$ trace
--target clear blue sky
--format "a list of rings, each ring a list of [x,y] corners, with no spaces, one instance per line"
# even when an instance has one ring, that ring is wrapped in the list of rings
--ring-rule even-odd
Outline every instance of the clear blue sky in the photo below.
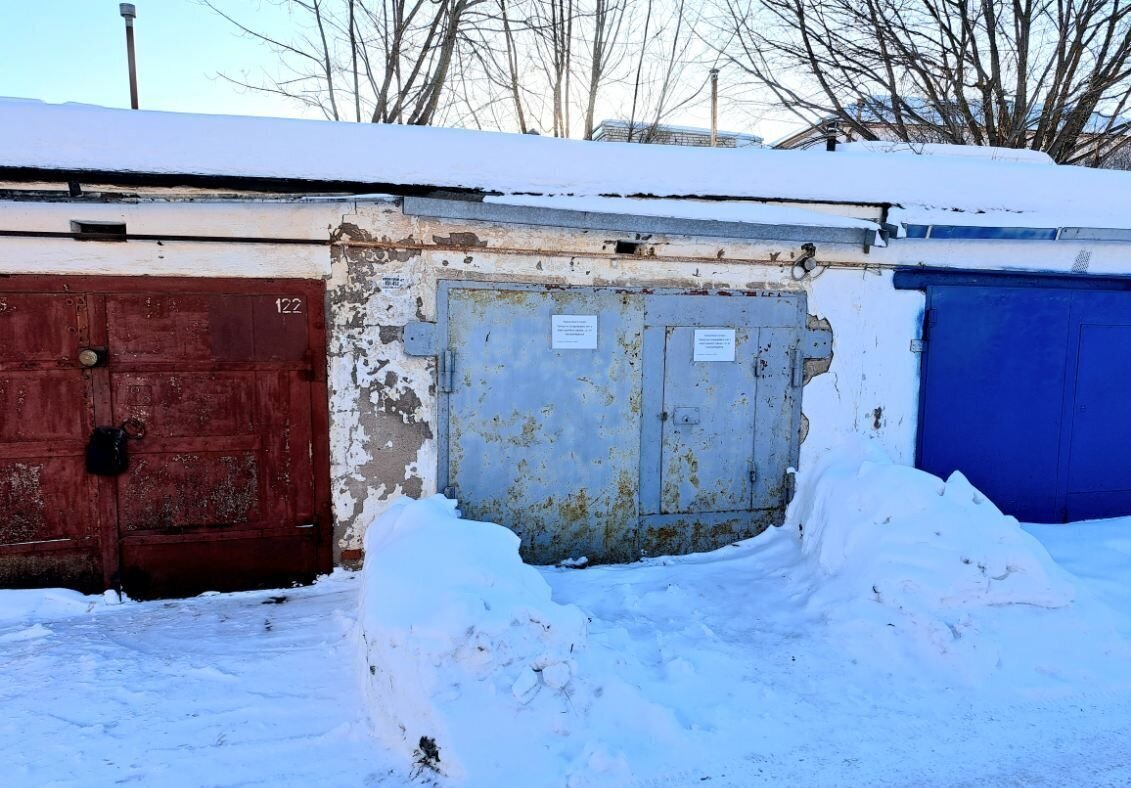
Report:
[[[0,96],[42,99],[49,102],[71,101],[128,108],[129,96],[124,26],[116,0],[0,0]],[[230,24],[194,0],[134,0],[138,15],[135,22],[140,108],[209,113],[308,116],[310,111],[286,100],[241,90],[217,76],[220,71],[239,76],[245,73],[253,78],[275,64],[273,55],[235,32]],[[269,27],[287,23],[286,14],[271,4],[254,0],[227,0],[222,7]]]

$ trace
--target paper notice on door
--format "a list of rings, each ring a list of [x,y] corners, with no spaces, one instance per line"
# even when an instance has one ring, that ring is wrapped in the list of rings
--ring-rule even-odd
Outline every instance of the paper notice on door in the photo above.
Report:
[[[552,349],[597,349],[597,315],[551,315],[551,324]]]
[[[734,329],[695,329],[694,334],[694,347],[693,358],[694,362],[735,362],[736,333]]]

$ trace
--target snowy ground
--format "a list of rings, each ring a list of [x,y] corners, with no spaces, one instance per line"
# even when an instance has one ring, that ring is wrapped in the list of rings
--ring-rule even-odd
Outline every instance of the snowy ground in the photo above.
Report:
[[[635,785],[788,786],[1131,786],[1131,662],[1123,661],[1123,674],[1089,687],[1051,678],[1034,688],[1018,688],[998,675],[972,685],[927,671],[921,678],[903,670],[885,671],[845,653],[832,636],[826,613],[809,610],[809,587],[799,575],[797,543],[779,531],[709,555],[666,560],[646,566],[547,571],[556,600],[578,604],[593,615],[588,651],[580,660],[579,673],[619,672],[672,712],[688,732],[689,748],[666,756],[650,740],[626,743]],[[1088,581],[1131,612],[1131,519],[1101,524],[1032,527],[1057,558],[1090,575]]]
[[[517,722],[537,727],[541,714],[560,702],[561,723],[544,753],[521,752],[497,709],[477,697],[480,728],[497,746],[496,771],[469,773],[464,785],[529,787],[579,785],[670,786],[1131,786],[1131,519],[1101,523],[1026,527],[1076,579],[1073,606],[998,605],[957,614],[942,641],[923,617],[891,614],[891,637],[877,637],[856,618],[840,621],[837,604],[815,594],[811,568],[794,533],[784,528],[714,553],[626,566],[540,570],[558,603],[575,603],[589,619],[587,640],[572,657],[572,681],[520,704]],[[0,592],[0,786],[143,784],[169,786],[317,785],[340,786],[420,784],[433,775],[426,770],[410,781],[411,762],[379,745],[364,717],[354,639],[360,578],[341,572],[311,588],[116,605],[66,592]],[[459,700],[441,686],[436,717],[457,715]]]
[[[403,784],[403,779],[389,781],[390,757],[375,745],[359,701],[347,633],[355,615],[357,576],[339,573],[310,588],[206,596],[185,600],[108,605],[100,597],[83,597],[71,591],[0,591],[0,787],[19,788],[26,786],[354,786]]]

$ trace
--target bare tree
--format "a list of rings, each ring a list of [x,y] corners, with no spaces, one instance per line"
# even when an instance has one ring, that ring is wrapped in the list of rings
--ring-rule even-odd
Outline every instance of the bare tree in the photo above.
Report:
[[[259,79],[221,75],[246,88],[281,95],[315,108],[329,119],[414,124],[444,123],[482,128],[505,128],[591,138],[603,109],[622,119],[627,110],[632,127],[651,128],[701,95],[702,79],[686,80],[687,67],[695,58],[697,13],[695,0],[262,0],[288,10],[291,24],[280,30],[269,30],[263,22],[237,18],[234,0],[198,0],[233,24],[242,34],[272,50],[279,57],[279,72]]]
[[[1131,96],[1131,0],[762,0],[756,9],[743,0],[720,0],[726,44],[722,56],[772,92],[782,106],[807,121],[832,117],[858,137],[1032,148],[1047,152],[1058,162],[1098,164],[1131,143],[1131,121],[1121,115]]]
[[[615,66],[624,54],[622,34],[628,6],[624,0],[594,0],[591,28],[589,59],[589,75],[585,97],[583,137],[591,140],[595,127],[595,115],[598,97]]]
[[[698,63],[691,47],[699,40],[696,31],[700,15],[689,16],[686,0],[675,0],[667,9],[667,16],[653,29],[653,0],[648,0],[644,34],[633,82],[633,97],[628,122],[629,126],[628,137],[629,141],[639,138],[642,143],[652,141],[660,125],[670,114],[686,108],[702,98],[707,76],[706,66],[700,68],[701,79],[689,78],[688,67]]]
[[[374,122],[428,125],[434,121],[450,83],[451,71],[459,48],[466,43],[470,30],[481,22],[477,9],[488,0],[270,0],[289,9],[296,25],[284,35],[274,34],[237,19],[215,0],[201,0],[208,7],[234,25],[239,31],[278,54],[284,75],[256,82],[227,75],[220,75],[249,89],[281,95],[319,109],[328,119],[341,120],[337,97],[352,90],[355,120],[367,119]]]

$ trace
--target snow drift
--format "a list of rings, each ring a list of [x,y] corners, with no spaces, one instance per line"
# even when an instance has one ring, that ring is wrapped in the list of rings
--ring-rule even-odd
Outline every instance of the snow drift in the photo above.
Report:
[[[1005,515],[958,471],[945,481],[919,470],[894,464],[878,449],[859,444],[830,451],[799,476],[797,496],[788,509],[786,524],[799,532],[803,570],[811,573],[809,608],[823,615],[850,656],[892,673],[922,674],[933,669],[950,679],[979,685],[992,676],[996,685],[1047,686],[1048,676],[1099,676],[1109,672],[1110,659],[1126,658],[1128,643],[1118,635],[1114,611],[1080,590],[1074,578],[1054,562],[1047,550],[1012,517]]]
[[[780,756],[789,761],[816,727],[833,739],[858,725],[861,708],[883,716],[888,702],[907,703],[931,715],[954,699],[975,697],[989,709],[1016,702],[1019,692],[1045,699],[1070,695],[1080,688],[1131,689],[1131,642],[1119,629],[1129,623],[1054,562],[1041,544],[957,474],[944,481],[859,447],[828,453],[802,475],[785,527],[706,555],[653,558],[638,564],[575,570],[529,567],[518,557],[519,538],[502,526],[459,519],[455,502],[442,497],[397,500],[368,530],[356,637],[365,699],[377,735],[428,782],[474,786],[593,786],[731,784]],[[851,727],[825,725],[822,716],[835,707]],[[554,602],[549,582],[559,597],[582,607]],[[962,684],[976,689],[970,696],[953,690]]]
[[[586,618],[578,608],[553,603],[550,588],[535,568],[525,565],[518,555],[519,538],[503,526],[459,519],[456,502],[437,495],[423,500],[399,499],[368,528],[357,637],[361,648],[364,689],[378,737],[413,760],[417,769],[457,778],[500,773],[542,753],[555,734],[554,723],[569,705],[568,693],[573,676],[573,653],[586,643]]]
[[[822,594],[847,598],[870,596],[893,607],[940,610],[1009,604],[1062,607],[1072,602],[1075,587],[1038,541],[1023,530],[1016,519],[1005,515],[957,470],[946,482],[920,470],[894,464],[880,454],[862,452],[828,453],[802,480],[786,520],[802,532],[802,551],[823,571]]]

